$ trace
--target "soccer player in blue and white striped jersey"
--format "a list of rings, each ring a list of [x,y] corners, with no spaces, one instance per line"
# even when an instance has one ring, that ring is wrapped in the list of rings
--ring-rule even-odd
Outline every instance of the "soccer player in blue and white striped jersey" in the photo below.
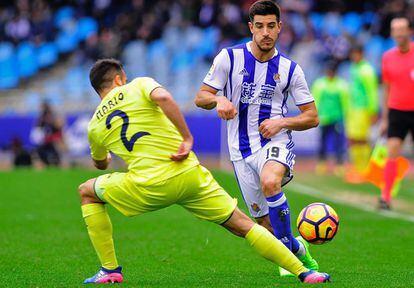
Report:
[[[243,197],[250,212],[257,222],[272,232],[281,241],[310,269],[317,270],[319,265],[310,255],[307,242],[300,237],[295,238],[292,233],[290,223],[290,212],[286,197],[281,188],[291,180],[295,156],[292,150],[294,144],[291,134],[292,130],[301,131],[317,126],[319,122],[314,100],[309,90],[301,67],[275,49],[275,43],[281,30],[280,9],[272,0],[262,0],[254,3],[250,8],[249,15],[250,19],[249,26],[253,40],[247,43],[224,49],[217,55],[195,99],[196,105],[207,110],[216,107],[219,117],[227,121],[228,141],[230,155]],[[287,98],[291,96],[301,113],[294,117],[288,117]],[[221,89],[225,96],[216,96]],[[281,276],[286,273],[281,269]]]

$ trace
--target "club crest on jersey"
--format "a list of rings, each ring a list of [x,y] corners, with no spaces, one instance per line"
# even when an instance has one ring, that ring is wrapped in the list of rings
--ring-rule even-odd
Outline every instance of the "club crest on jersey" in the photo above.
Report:
[[[253,203],[251,206],[251,208],[254,210],[252,211],[259,212],[261,210],[257,203]]]
[[[273,78],[276,83],[280,83],[281,82],[280,75],[279,73],[275,73],[273,76]]]

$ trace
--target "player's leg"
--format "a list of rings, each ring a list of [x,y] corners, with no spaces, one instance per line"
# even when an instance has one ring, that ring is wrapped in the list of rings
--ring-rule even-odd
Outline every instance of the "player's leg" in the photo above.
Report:
[[[234,161],[233,164],[234,171],[238,185],[244,201],[249,211],[249,213],[256,221],[260,225],[266,228],[273,234],[273,229],[270,222],[268,212],[268,208],[266,200],[261,190],[259,174],[244,160],[240,160],[238,161]]]
[[[214,179],[209,171],[201,166],[199,166],[174,179],[168,189],[176,187],[184,187],[181,195],[177,202],[198,218],[210,221],[222,225],[236,235],[241,237],[245,237],[253,247],[264,257],[286,268],[296,275],[301,275],[302,281],[309,282],[311,278],[317,278],[325,281],[330,277],[323,274],[310,272],[290,251],[265,228],[255,223],[237,208],[237,200],[230,197],[218,184]],[[299,274],[304,272],[306,274]]]
[[[388,156],[385,166],[384,171],[384,187],[381,192],[381,197],[379,205],[379,208],[389,209],[391,200],[391,192],[397,177],[397,159],[401,152],[401,148],[404,140],[409,131],[410,127],[410,123],[412,122],[411,115],[401,111],[391,109],[389,110],[388,119],[389,125],[387,134],[388,138],[387,142]]]
[[[302,281],[306,283],[315,283],[328,282],[330,278],[329,274],[316,272],[308,269],[298,259],[285,245],[278,240],[265,228],[255,223],[247,216],[236,207],[231,216],[227,221],[221,225],[237,236],[245,238],[254,249],[263,257],[296,275]]]
[[[290,209],[285,195],[282,191],[281,187],[287,183],[292,179],[291,171],[294,164],[294,155],[287,149],[283,148],[283,144],[278,146],[274,143],[264,147],[257,160],[258,164],[257,170],[260,171],[260,180],[263,193],[267,200],[270,222],[273,228],[275,236],[285,244],[304,264],[308,268],[314,270],[318,270],[319,266],[315,259],[311,256],[307,243],[300,237],[295,238],[291,230]],[[281,276],[288,276],[283,269],[280,270]],[[267,153],[272,150],[275,153]]]
[[[319,155],[319,162],[316,167],[316,172],[321,175],[326,174],[327,170],[327,165],[326,161],[327,155],[327,143],[329,131],[329,125],[325,125],[320,127],[320,143],[318,157]]]
[[[260,225],[264,227],[270,232],[273,234],[274,234],[273,227],[271,225],[269,215],[265,215],[265,216],[255,218],[256,222]]]
[[[391,192],[396,180],[397,176],[397,159],[400,154],[403,141],[401,138],[393,137],[388,139],[387,143],[388,153],[388,157],[385,165],[384,172],[384,187],[381,192],[380,208],[386,209],[390,209],[391,196]]]
[[[123,280],[121,269],[122,269],[118,264],[115,253],[114,244],[112,236],[112,226],[111,221],[102,200],[97,197],[94,190],[94,186],[96,179],[91,179],[79,185],[79,192],[81,200],[81,204],[82,214],[85,221],[90,239],[101,263],[102,267],[97,274],[92,277],[85,280],[85,283],[97,283],[122,282]]]
[[[295,253],[299,250],[299,243],[292,235],[290,219],[290,209],[285,195],[281,189],[283,179],[287,173],[285,165],[275,161],[267,161],[262,170],[260,178],[263,193],[266,198],[269,209],[269,219],[274,231],[275,236],[285,244],[289,249]]]

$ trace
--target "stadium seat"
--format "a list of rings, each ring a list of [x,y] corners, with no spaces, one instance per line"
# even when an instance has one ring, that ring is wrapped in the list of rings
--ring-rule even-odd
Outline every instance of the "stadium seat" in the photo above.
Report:
[[[322,21],[322,31],[326,34],[330,36],[335,37],[339,36],[341,32],[342,20],[340,14],[331,12],[326,14],[325,14]]]
[[[7,42],[1,42],[0,45],[0,89],[9,89],[14,88],[19,84],[18,68],[16,64],[16,57],[14,49],[12,44]]]
[[[54,23],[56,27],[61,28],[65,23],[67,21],[73,18],[75,12],[74,8],[69,6],[67,6],[60,8],[54,15]]]
[[[124,49],[122,55],[123,62],[125,63],[125,68],[127,75],[134,77],[147,75],[147,65],[146,50],[147,50],[145,42],[141,40],[136,40],[128,43]],[[155,63],[158,61],[154,59],[155,62],[148,62],[151,63]]]
[[[148,62],[148,73],[163,85],[168,85],[171,81],[172,76],[170,70],[165,68],[170,66],[170,62],[168,50],[163,40],[156,40],[149,44],[147,50],[147,56],[146,58]]]
[[[55,41],[56,44],[58,49],[59,53],[63,53],[63,54],[71,52],[77,47],[78,43],[78,39],[76,33],[71,32],[61,31],[58,35]]]
[[[359,14],[352,12],[345,14],[342,18],[342,22],[343,30],[349,34],[355,37],[360,30],[362,26],[362,18]]]
[[[28,42],[22,42],[17,48],[17,64],[19,71],[19,76],[24,78],[32,76],[36,74],[39,68],[37,56],[36,58],[36,50],[32,43]]]
[[[52,65],[56,63],[58,59],[58,50],[56,44],[52,42],[48,42],[41,44],[37,49],[37,54],[36,52],[37,57],[37,61],[40,68],[44,68]]]
[[[90,17],[84,17],[79,20],[77,28],[78,29],[77,33],[78,39],[82,41],[86,40],[89,36],[98,32],[98,26],[97,21]]]

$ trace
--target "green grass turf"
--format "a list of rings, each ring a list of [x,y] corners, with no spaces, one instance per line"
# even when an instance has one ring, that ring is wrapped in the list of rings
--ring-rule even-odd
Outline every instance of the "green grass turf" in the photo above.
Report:
[[[375,196],[375,197],[379,197],[380,193],[380,189],[373,185],[369,183],[355,184],[346,183],[340,178],[333,175],[317,175],[310,173],[299,173],[295,175],[295,180],[299,181],[302,183],[306,183],[313,187],[316,187],[321,190],[325,192],[333,192],[329,189],[335,188],[347,191],[353,191],[353,190]],[[414,203],[414,194],[412,188],[414,184],[414,180],[412,179],[406,178],[402,181],[400,190],[398,194],[398,199]]]
[[[77,190],[78,183],[98,175],[98,172],[78,170],[60,170],[36,171],[23,170],[0,173],[1,192],[0,213],[0,264],[1,278],[0,287],[80,287],[84,278],[93,275],[99,266],[97,258],[89,241],[80,211]],[[124,268],[125,282],[121,287],[281,287],[302,285],[293,278],[279,278],[275,265],[260,258],[243,239],[237,238],[218,226],[196,219],[180,207],[174,206],[167,209],[133,218],[127,218],[110,208],[118,257]],[[332,204],[341,217],[340,231],[332,243],[320,246],[312,246],[313,255],[319,260],[321,269],[330,273],[333,280],[331,287],[413,287],[414,272],[413,268],[414,258],[414,223],[390,219],[371,213],[364,212],[340,205]],[[294,218],[307,203],[324,200],[301,195],[291,190],[288,196]],[[236,182],[231,174],[218,171],[214,173],[221,184],[232,194],[240,198]],[[240,208],[246,208],[240,199]]]

